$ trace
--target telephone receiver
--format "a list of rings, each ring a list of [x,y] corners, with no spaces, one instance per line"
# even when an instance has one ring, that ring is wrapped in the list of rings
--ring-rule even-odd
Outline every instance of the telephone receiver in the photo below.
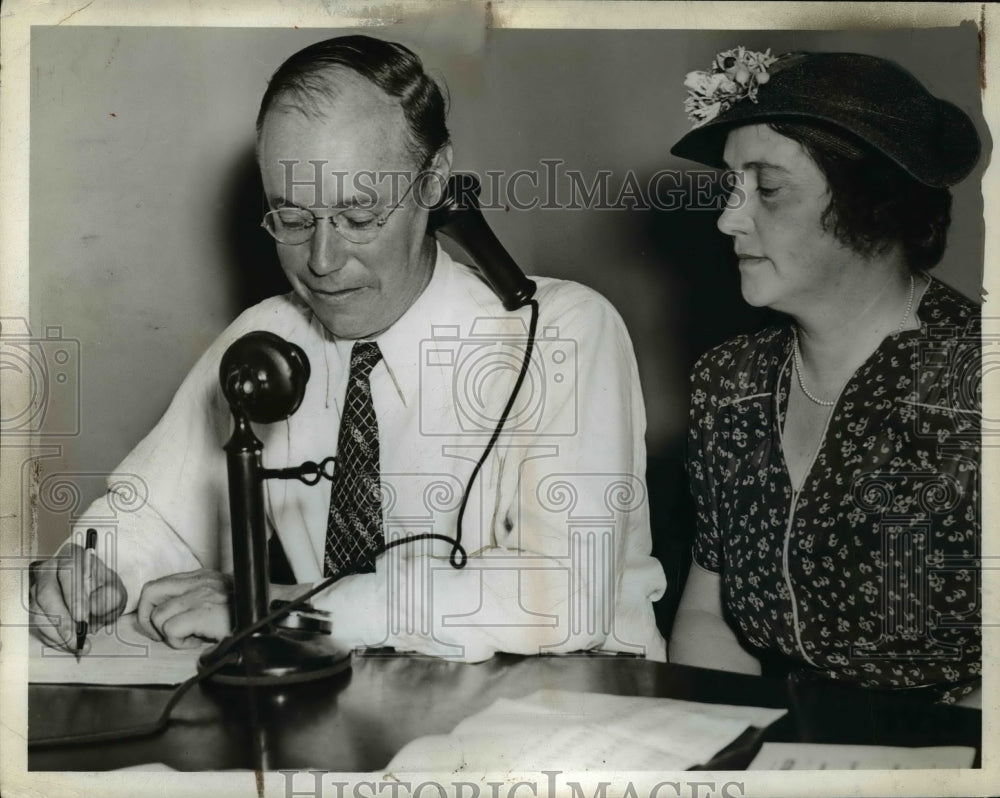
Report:
[[[441,201],[429,212],[428,232],[449,237],[471,256],[479,273],[501,300],[506,310],[513,311],[527,304],[533,297],[537,287],[535,282],[527,278],[497,238],[486,222],[479,205],[480,183],[478,177],[471,173],[455,173],[449,177]]]

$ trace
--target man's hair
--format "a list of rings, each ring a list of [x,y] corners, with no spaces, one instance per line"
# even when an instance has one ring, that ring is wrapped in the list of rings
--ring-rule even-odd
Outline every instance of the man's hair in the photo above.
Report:
[[[418,56],[402,45],[360,35],[351,35],[318,42],[292,55],[274,73],[263,96],[256,124],[258,137],[267,113],[277,103],[288,102],[306,115],[321,115],[321,101],[337,96],[337,87],[329,74],[339,69],[348,69],[365,78],[385,92],[389,96],[399,100],[408,125],[408,150],[421,168],[427,166],[433,157],[450,139],[446,124],[447,104],[440,86],[426,74]]]
[[[827,180],[831,195],[830,203],[823,214],[822,223],[842,243],[866,257],[883,252],[894,244],[900,244],[907,265],[915,272],[938,264],[944,252],[950,220],[951,196],[949,189],[930,187],[916,180],[890,159],[862,141],[831,126],[823,126],[815,122],[806,123],[775,121],[768,125],[778,133],[799,143],[812,158]]]

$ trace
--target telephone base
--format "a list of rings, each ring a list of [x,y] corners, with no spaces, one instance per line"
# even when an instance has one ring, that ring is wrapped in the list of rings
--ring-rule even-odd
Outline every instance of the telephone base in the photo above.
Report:
[[[240,643],[226,656],[230,661],[208,677],[209,681],[230,685],[263,686],[304,682],[331,677],[351,667],[351,652],[335,646],[328,636],[308,636],[276,630],[251,636]],[[198,662],[199,671],[204,671],[216,664],[215,647],[203,653]]]

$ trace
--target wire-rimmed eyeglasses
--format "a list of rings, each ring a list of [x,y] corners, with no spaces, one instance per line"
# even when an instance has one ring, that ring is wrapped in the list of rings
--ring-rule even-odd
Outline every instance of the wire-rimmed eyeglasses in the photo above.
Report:
[[[329,221],[338,234],[347,241],[357,244],[368,244],[376,238],[395,210],[399,208],[417,181],[412,180],[401,198],[381,215],[375,213],[369,209],[358,207],[347,208],[327,217],[318,217],[309,209],[296,206],[289,206],[271,210],[266,212],[260,225],[280,243],[291,245],[302,245],[312,239],[320,221]]]

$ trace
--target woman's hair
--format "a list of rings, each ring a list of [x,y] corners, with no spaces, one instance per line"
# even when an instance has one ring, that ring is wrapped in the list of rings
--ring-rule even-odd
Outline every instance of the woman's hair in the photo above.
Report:
[[[389,95],[399,100],[408,126],[408,149],[415,160],[422,168],[450,140],[446,123],[447,103],[440,86],[427,75],[418,56],[402,45],[360,35],[352,35],[321,41],[294,54],[279,67],[272,77],[262,99],[256,125],[258,137],[267,113],[277,103],[286,103],[309,115],[320,115],[322,101],[337,96],[337,84],[331,77],[339,69],[348,69],[365,78]]]
[[[913,271],[928,269],[939,262],[944,252],[950,219],[951,197],[949,189],[931,187],[917,181],[891,160],[862,141],[831,126],[824,126],[812,121],[808,123],[773,121],[768,125],[780,134],[799,143],[812,158],[824,175],[830,188],[831,200],[822,217],[823,224],[842,243],[866,257],[883,252],[894,244],[900,244],[906,262]]]

